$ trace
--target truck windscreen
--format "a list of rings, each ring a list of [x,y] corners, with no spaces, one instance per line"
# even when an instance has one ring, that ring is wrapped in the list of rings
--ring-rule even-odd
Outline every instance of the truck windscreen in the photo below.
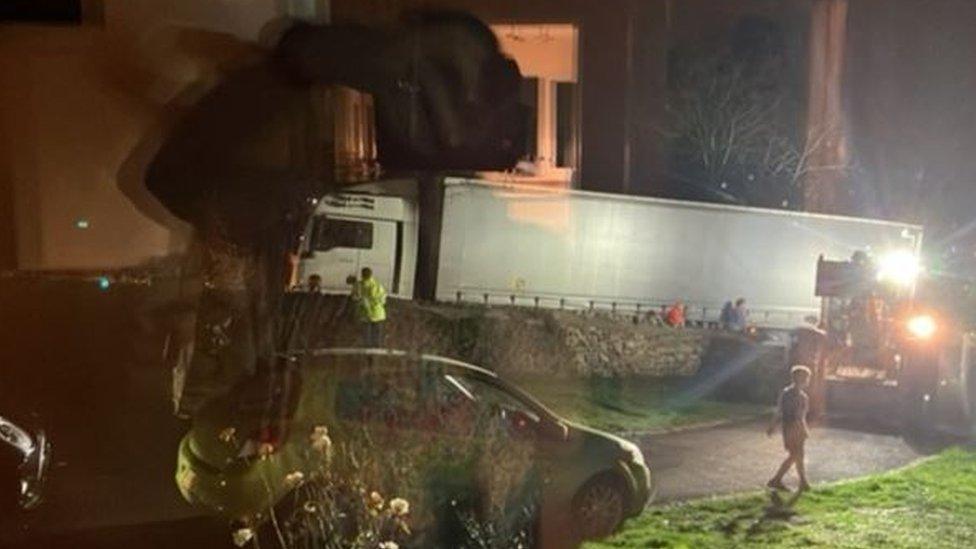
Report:
[[[371,249],[373,245],[373,224],[367,222],[318,217],[315,222],[311,246],[314,251],[326,251],[338,248]]]

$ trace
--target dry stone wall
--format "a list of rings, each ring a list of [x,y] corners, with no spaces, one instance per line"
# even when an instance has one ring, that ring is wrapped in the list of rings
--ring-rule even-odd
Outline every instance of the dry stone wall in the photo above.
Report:
[[[461,359],[507,374],[518,375],[551,375],[563,377],[596,376],[693,376],[700,367],[707,342],[707,332],[694,329],[675,329],[632,317],[601,312],[580,312],[514,307],[491,307],[424,303],[390,300],[385,342],[388,347]],[[326,312],[317,316],[321,320],[312,328],[314,344],[322,346],[353,346],[358,345],[360,326],[356,321],[352,310],[341,297],[326,297]]]

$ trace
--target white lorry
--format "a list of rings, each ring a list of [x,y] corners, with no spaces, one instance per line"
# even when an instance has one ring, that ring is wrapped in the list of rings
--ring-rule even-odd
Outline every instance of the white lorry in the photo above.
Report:
[[[642,311],[657,309],[679,299],[688,306],[688,318],[694,322],[715,322],[725,301],[742,296],[747,300],[754,325],[792,329],[820,311],[814,288],[818,257],[843,258],[861,249],[877,257],[919,258],[922,227],[903,223],[765,209],[608,194],[457,178],[423,182],[435,186],[436,198],[421,212],[418,185],[407,180],[366,184],[321,199],[303,239],[298,273],[304,281],[310,274],[321,274],[326,292],[348,292],[347,278],[368,265],[393,296],[455,302]]]

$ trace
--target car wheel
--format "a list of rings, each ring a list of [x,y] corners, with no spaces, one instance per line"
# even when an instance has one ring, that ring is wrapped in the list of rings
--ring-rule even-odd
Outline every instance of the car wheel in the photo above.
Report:
[[[620,481],[609,475],[603,475],[589,481],[577,492],[572,501],[572,508],[571,513],[578,540],[591,540],[605,537],[615,532],[622,522],[625,515],[626,499],[625,491]]]

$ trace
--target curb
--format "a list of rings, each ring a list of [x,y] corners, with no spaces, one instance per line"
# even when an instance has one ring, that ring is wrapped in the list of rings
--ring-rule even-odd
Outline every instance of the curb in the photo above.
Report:
[[[637,431],[630,431],[612,432],[617,436],[624,438],[639,438],[672,434],[689,431],[703,430],[751,423],[768,415],[768,413],[758,413],[753,415],[731,419],[717,420],[696,423],[692,423],[670,427]]]
[[[876,476],[882,477],[897,473],[911,470],[937,458],[939,454],[922,456],[911,462],[901,466],[857,477],[853,477],[813,484],[813,488],[809,493],[815,493],[818,488],[826,488],[845,485],[861,481],[869,477]],[[752,489],[724,494],[700,496],[683,499],[677,499],[661,502],[652,502],[648,507],[665,507],[680,506],[709,501],[724,501],[739,498],[760,496],[766,494],[769,490],[764,489]]]

